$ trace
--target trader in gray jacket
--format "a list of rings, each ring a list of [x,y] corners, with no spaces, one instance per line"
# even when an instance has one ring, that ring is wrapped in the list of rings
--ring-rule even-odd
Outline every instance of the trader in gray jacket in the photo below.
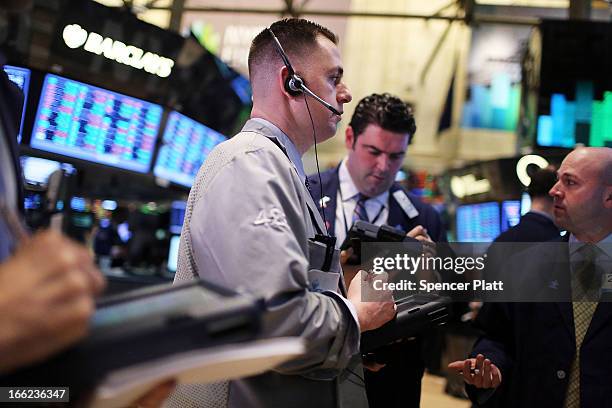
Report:
[[[320,25],[301,19],[289,19],[276,22],[256,36],[249,52],[249,67],[253,93],[253,108],[250,119],[240,133],[213,150],[200,170],[189,197],[181,239],[176,282],[200,277],[229,288],[246,290],[263,296],[267,302],[263,329],[264,337],[299,336],[307,342],[308,352],[302,357],[268,373],[224,384],[179,387],[170,404],[177,406],[280,407],[338,407],[348,400],[342,384],[363,382],[360,366],[345,369],[358,354],[360,332],[377,328],[394,317],[394,306],[390,292],[379,292],[376,302],[361,302],[361,290],[372,281],[359,275],[346,288],[340,270],[338,255],[329,239],[315,239],[315,235],[326,236],[325,226],[309,193],[301,157],[314,144],[331,138],[335,133],[344,104],[351,101],[350,91],[342,81],[343,69],[335,35]],[[367,404],[362,388],[355,387],[350,406]]]

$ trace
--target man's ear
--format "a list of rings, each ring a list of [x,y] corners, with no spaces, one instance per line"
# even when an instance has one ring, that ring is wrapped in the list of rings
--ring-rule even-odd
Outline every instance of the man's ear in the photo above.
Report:
[[[608,209],[612,209],[612,186],[606,186],[604,190],[604,194],[603,199],[604,203],[604,207]]]
[[[347,149],[348,150],[352,150],[354,147],[355,139],[355,135],[353,130],[351,126],[347,126],[345,133],[345,145]]]
[[[280,88],[287,98],[293,98],[293,96],[286,90],[285,85],[285,84],[288,80],[290,76],[289,71],[287,67],[283,65],[277,73],[276,78],[277,76],[277,84]]]

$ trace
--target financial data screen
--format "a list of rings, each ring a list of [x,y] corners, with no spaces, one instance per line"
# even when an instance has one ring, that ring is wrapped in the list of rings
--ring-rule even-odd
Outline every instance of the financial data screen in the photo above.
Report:
[[[156,176],[190,188],[200,167],[212,149],[226,139],[223,135],[173,110],[169,116],[163,136],[162,144],[153,171]]]
[[[464,205],[458,207],[456,216],[457,232],[457,242],[492,242],[500,233],[500,210],[498,202],[489,202],[485,203]]]
[[[518,200],[507,200],[502,202],[501,225],[501,232],[505,231],[510,228],[513,227],[519,223],[521,216],[520,206],[521,202]]]
[[[5,65],[3,68],[7,75],[10,81],[16,84],[20,88],[24,95],[22,108],[22,113],[19,132],[17,138],[18,143],[20,143],[22,138],[23,125],[28,94],[29,87],[30,75],[31,71],[29,69],[15,66]]]
[[[168,255],[167,266],[168,271],[175,273],[177,269],[180,238],[180,236],[172,236],[170,242]]]
[[[175,234],[181,234],[183,224],[186,210],[186,201],[174,201],[171,206],[170,213],[170,225],[169,229],[170,233]]]
[[[158,105],[90,85],[54,75],[48,74],[45,78],[42,90],[30,145],[35,148],[76,158],[143,173],[149,170],[162,115],[162,108]]]

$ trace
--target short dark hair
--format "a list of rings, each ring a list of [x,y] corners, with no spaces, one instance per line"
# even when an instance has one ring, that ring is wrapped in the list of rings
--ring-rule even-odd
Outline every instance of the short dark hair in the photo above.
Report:
[[[388,131],[400,133],[409,133],[409,143],[410,143],[416,131],[416,125],[412,109],[409,105],[398,98],[388,93],[381,94],[372,94],[360,100],[356,107],[349,124],[353,130],[356,139],[365,129],[369,124],[374,124]]]
[[[318,24],[308,20],[297,18],[289,18],[275,22],[269,27],[280,42],[284,50],[289,55],[290,63],[292,56],[306,53],[312,46],[316,44],[317,36],[321,35],[333,42],[335,44],[339,43],[336,35],[328,29]],[[249,52],[248,60],[249,74],[252,78],[253,74],[253,70],[258,64],[271,58],[276,58],[281,62],[281,58],[273,43],[273,39],[267,27],[257,35],[252,42]]]
[[[530,175],[531,181],[527,189],[527,191],[531,198],[541,197],[545,197],[550,198],[548,193],[557,181],[557,176],[556,171],[553,167],[539,168]]]

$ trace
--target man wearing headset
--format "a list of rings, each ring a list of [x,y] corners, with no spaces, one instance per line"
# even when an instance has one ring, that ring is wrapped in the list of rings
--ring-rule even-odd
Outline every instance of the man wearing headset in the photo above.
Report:
[[[359,381],[362,374],[360,365],[347,370],[348,364],[358,359],[360,331],[377,328],[395,316],[390,292],[379,292],[379,301],[361,302],[360,289],[371,282],[371,278],[358,276],[347,289],[340,273],[339,256],[309,192],[301,157],[314,144],[334,136],[345,103],[351,100],[350,92],[342,80],[343,69],[335,35],[320,25],[301,19],[288,19],[277,22],[257,35],[252,44],[249,55],[250,78],[253,90],[253,107],[250,119],[238,135],[214,148],[200,170],[189,197],[181,239],[176,281],[200,278],[234,289],[241,288],[264,297],[266,310],[262,329],[264,337],[299,336],[307,342],[308,350],[305,355],[270,372],[246,379],[213,385],[181,386],[171,398],[171,405],[180,406],[190,404],[220,407],[325,407],[348,406],[342,384]],[[361,389],[361,395],[353,395],[349,406],[365,406],[367,402]]]

